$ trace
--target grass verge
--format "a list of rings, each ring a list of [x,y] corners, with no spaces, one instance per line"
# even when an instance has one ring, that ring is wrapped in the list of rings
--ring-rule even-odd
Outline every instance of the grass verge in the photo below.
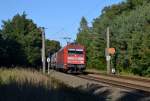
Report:
[[[42,74],[43,73],[37,72],[38,71],[27,69],[29,70],[21,69],[0,69],[0,101],[98,101],[98,97],[87,92],[76,89],[69,87],[68,87],[62,83],[54,79]]]

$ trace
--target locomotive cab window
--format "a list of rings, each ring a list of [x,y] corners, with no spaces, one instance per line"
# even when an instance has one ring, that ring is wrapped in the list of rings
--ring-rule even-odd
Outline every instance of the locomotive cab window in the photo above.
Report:
[[[77,52],[73,51],[68,50],[68,54],[77,54],[75,53]]]
[[[83,54],[83,51],[76,51],[76,54]]]
[[[76,49],[68,49],[68,54],[83,54],[83,49],[79,49],[75,50]]]

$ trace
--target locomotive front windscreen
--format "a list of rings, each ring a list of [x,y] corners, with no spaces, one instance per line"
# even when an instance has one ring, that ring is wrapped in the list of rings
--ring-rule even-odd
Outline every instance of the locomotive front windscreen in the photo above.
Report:
[[[68,49],[68,54],[73,54],[71,55],[76,54],[83,54],[83,49]]]

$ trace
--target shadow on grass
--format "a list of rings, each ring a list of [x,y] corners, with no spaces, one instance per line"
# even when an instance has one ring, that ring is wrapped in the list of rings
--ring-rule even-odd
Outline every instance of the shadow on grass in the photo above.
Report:
[[[148,101],[150,100],[149,95],[143,95],[136,91],[131,92],[121,91],[112,96],[113,91],[107,87],[93,84],[89,84],[86,88],[83,88],[82,86],[75,89],[76,88],[65,87],[61,86],[58,88],[47,88],[39,85],[37,86],[33,85],[29,83],[20,84],[13,82],[12,82],[8,84],[1,84],[0,87],[0,101],[113,101],[111,100],[118,101]],[[119,98],[114,98],[117,97]],[[121,93],[121,97],[120,95]]]
[[[90,93],[96,95],[94,96],[98,97],[99,101],[150,101],[150,94],[148,93],[145,94],[145,93],[138,91],[134,90],[130,91],[121,90],[117,89],[113,89],[109,87],[105,86],[101,86],[97,84],[88,84],[87,87],[83,87],[83,86],[78,87],[78,88],[85,90]]]
[[[146,93],[146,94],[142,92],[138,91],[125,92],[123,91],[119,93],[122,93],[122,96],[116,101],[150,101],[150,94]]]
[[[76,89],[63,87],[52,89],[49,88],[49,89],[42,86],[34,86],[28,83],[23,84],[19,85],[18,84],[14,82],[15,83],[10,83],[6,85],[0,85],[0,101],[99,101],[98,97],[95,96],[95,95],[88,93],[84,91],[80,91]]]

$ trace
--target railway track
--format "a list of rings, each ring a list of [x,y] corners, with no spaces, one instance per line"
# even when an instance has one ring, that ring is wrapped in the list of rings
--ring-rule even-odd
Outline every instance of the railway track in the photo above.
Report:
[[[137,79],[132,82],[127,82],[130,80],[134,80],[131,78],[129,79],[125,77],[121,78],[120,78],[117,76],[116,78],[113,76],[111,76],[111,78],[108,79],[108,77],[107,75],[105,79],[104,75],[101,77],[100,75],[95,77],[96,76],[86,75],[76,75],[79,77],[83,79],[89,80],[92,81],[99,83],[103,83],[108,85],[118,87],[116,88],[121,88],[129,90],[134,90],[143,94],[148,95],[150,96],[150,83],[148,80],[143,81],[139,80],[139,81]],[[135,82],[141,82],[139,83],[141,84],[137,83]],[[114,78],[115,78],[115,79],[111,79]],[[149,85],[147,85],[148,83]],[[109,76],[110,77],[110,74]],[[142,84],[143,83],[145,84]]]
[[[90,74],[97,75],[101,75],[109,77],[118,78],[130,80],[132,80],[136,81],[134,80],[138,81],[150,83],[150,79],[149,78],[139,77],[132,77],[128,76],[116,75],[113,74],[109,75],[102,73],[89,72],[85,72],[85,74]]]

